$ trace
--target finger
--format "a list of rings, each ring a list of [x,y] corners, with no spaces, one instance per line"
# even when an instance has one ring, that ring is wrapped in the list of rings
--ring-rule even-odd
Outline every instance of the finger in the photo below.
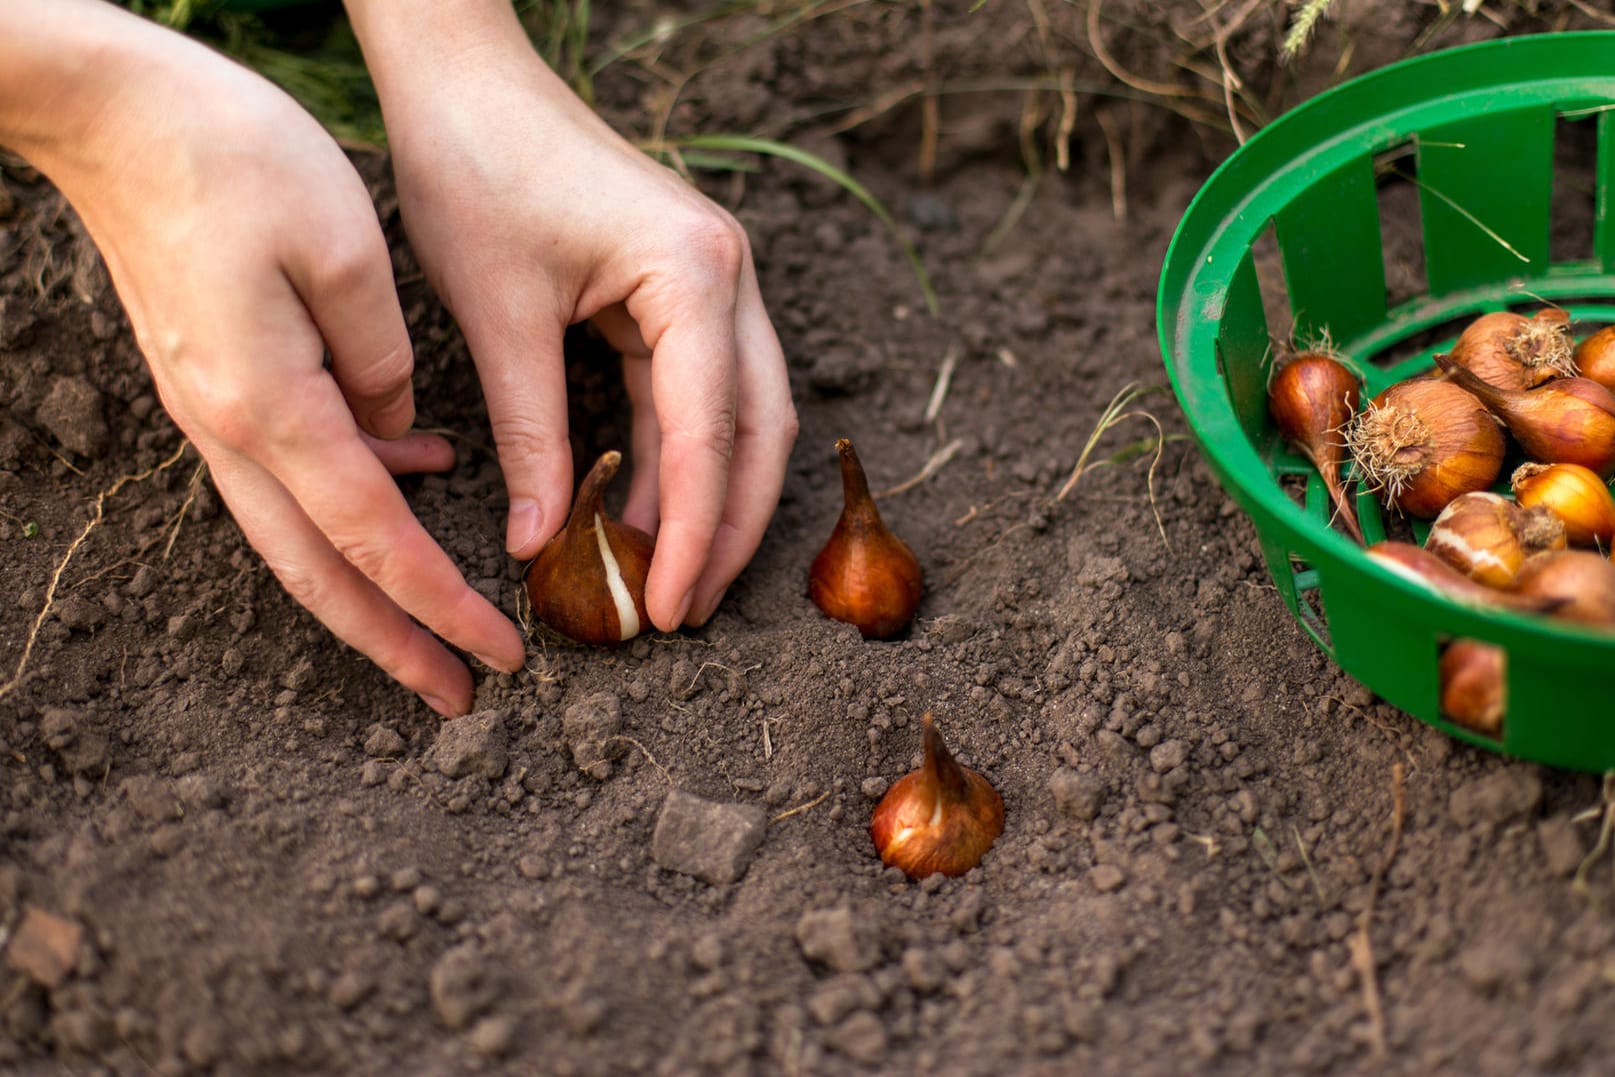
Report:
[[[628,495],[622,514],[623,521],[653,535],[657,533],[659,523],[658,508],[658,467],[660,451],[660,426],[657,420],[651,389],[651,363],[643,358],[625,356],[623,360],[623,377],[632,415],[631,443],[633,468]]]
[[[353,176],[358,202],[350,197],[343,218],[330,222],[328,235],[341,237],[325,244],[300,244],[286,263],[286,271],[331,353],[331,371],[360,428],[380,438],[394,438],[408,431],[415,418],[412,389],[413,353],[397,296],[386,242],[364,188]]]
[[[393,476],[412,474],[445,472],[453,468],[455,461],[454,449],[448,441],[439,435],[418,431],[407,433],[394,440],[386,440],[374,437],[361,431],[359,436]]]
[[[687,621],[698,626],[710,618],[729,586],[755,554],[779,500],[788,460],[797,432],[797,420],[782,349],[763,304],[754,269],[748,263],[737,308],[737,383],[736,434],[723,514],[705,568],[698,581]]]
[[[281,485],[262,468],[228,451],[207,453],[214,482],[252,547],[256,548],[288,592],[341,639],[371,659],[391,677],[420,696],[432,708],[448,718],[468,712],[472,699],[472,681],[467,667],[339,554]]]
[[[647,610],[654,624],[668,632],[684,622],[694,597],[693,590],[706,562],[723,511],[735,430],[735,318],[733,305],[706,299],[704,318],[671,324],[657,337],[651,369],[651,385],[660,432],[658,471],[660,526],[646,590]]]
[[[506,540],[507,551],[519,560],[534,556],[544,541],[560,529],[568,514],[572,483],[572,459],[567,437],[567,398],[563,351],[564,320],[552,311],[536,307],[520,311],[499,308],[490,301],[457,312],[481,380],[493,434],[509,498]]]
[[[295,417],[288,417],[267,450],[267,466],[329,542],[351,564],[407,612],[451,644],[472,653],[494,668],[513,672],[524,664],[524,647],[514,625],[485,598],[469,586],[455,565],[420,525],[380,461],[359,438],[341,397],[322,375],[288,395],[304,403]]]

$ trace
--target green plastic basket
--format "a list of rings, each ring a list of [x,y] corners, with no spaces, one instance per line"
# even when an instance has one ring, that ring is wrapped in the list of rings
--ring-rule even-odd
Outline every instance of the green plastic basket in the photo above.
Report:
[[[1216,170],[1189,207],[1168,252],[1158,297],[1158,330],[1168,372],[1198,444],[1222,483],[1253,520],[1276,588],[1304,628],[1342,669],[1389,702],[1464,740],[1549,764],[1594,771],[1615,768],[1615,636],[1535,617],[1465,608],[1425,591],[1373,562],[1346,536],[1327,527],[1328,495],[1314,473],[1299,504],[1281,485],[1282,477],[1312,474],[1309,464],[1280,443],[1266,411],[1266,388],[1275,341],[1316,339],[1323,332],[1365,378],[1365,396],[1430,365],[1433,353],[1447,350],[1463,324],[1481,312],[1555,302],[1569,310],[1580,334],[1615,315],[1615,33],[1589,32],[1517,37],[1435,53],[1381,69],[1322,94],[1263,129]],[[1438,705],[1438,655],[1444,643],[1462,636],[1496,643],[1507,651],[1507,712],[1500,741],[1478,736],[1441,718]],[[1597,146],[1589,204],[1590,258],[1551,262],[1556,136],[1574,124],[1592,124]],[[1388,302],[1378,168],[1392,158],[1414,163],[1419,222],[1409,244],[1422,239],[1426,291],[1394,305]],[[1273,287],[1264,299],[1254,247],[1272,242],[1281,261],[1289,321],[1269,324]],[[1386,522],[1371,495],[1356,499],[1368,542],[1384,537]]]

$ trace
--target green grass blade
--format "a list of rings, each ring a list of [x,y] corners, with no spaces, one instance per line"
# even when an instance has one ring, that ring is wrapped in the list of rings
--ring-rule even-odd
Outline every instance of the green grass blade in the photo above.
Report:
[[[753,153],[777,157],[802,166],[820,174],[840,186],[859,201],[890,230],[910,263],[929,311],[934,315],[939,314],[939,303],[927,272],[916,249],[902,234],[890,212],[871,192],[849,174],[819,156],[787,143],[751,136],[712,134],[684,136],[669,140],[668,145],[683,149]]]

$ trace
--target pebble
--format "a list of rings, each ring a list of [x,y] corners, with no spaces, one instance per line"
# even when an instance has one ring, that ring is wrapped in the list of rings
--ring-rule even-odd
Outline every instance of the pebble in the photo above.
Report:
[[[358,971],[350,969],[342,972],[332,981],[327,996],[331,1004],[344,1011],[352,1010],[371,994],[375,986],[371,979]]]
[[[65,376],[56,379],[44,399],[35,411],[35,418],[64,449],[81,456],[94,457],[101,455],[110,444],[110,431],[104,416],[104,401],[101,393],[81,376]]]
[[[152,775],[137,775],[124,780],[120,787],[123,796],[137,814],[149,821],[179,820],[183,818],[182,804],[167,781]]]
[[[1161,742],[1150,750],[1150,764],[1157,774],[1164,774],[1181,766],[1187,760],[1189,748],[1186,742],[1174,739]]]
[[[419,921],[413,906],[409,903],[399,901],[390,905],[380,913],[377,919],[378,930],[385,936],[400,942],[406,942],[415,935],[419,927]]]
[[[1458,966],[1463,976],[1476,991],[1489,992],[1506,983],[1525,985],[1533,974],[1535,961],[1531,950],[1520,940],[1505,936],[1483,936],[1479,937],[1458,955]]]
[[[390,758],[400,756],[404,753],[406,746],[404,739],[396,730],[378,723],[372,726],[364,743],[364,753],[373,759]]]
[[[463,1029],[493,1004],[496,994],[485,959],[473,944],[462,944],[447,951],[434,965],[429,976],[429,992],[434,1013],[443,1025],[451,1029]]]
[[[1048,787],[1057,811],[1068,818],[1080,822],[1091,822],[1099,815],[1104,793],[1104,783],[1096,775],[1080,773],[1069,768],[1061,767],[1049,777]]]
[[[880,958],[880,947],[874,932],[865,924],[861,924],[850,906],[841,905],[829,908],[809,910],[802,914],[795,927],[795,937],[804,955],[808,960],[824,965],[837,972],[865,972],[875,967]]]
[[[1538,842],[1549,872],[1558,876],[1568,876],[1578,868],[1586,854],[1586,846],[1582,837],[1569,817],[1562,814],[1542,820],[1537,827]]]
[[[836,1024],[852,1013],[877,1010],[881,1001],[881,994],[868,976],[857,974],[841,974],[825,982],[807,999],[807,1010],[820,1025],[828,1026]]]
[[[619,738],[622,724],[620,698],[611,692],[602,692],[591,695],[567,708],[563,715],[562,732],[576,766],[584,773],[598,780],[609,778],[611,771],[611,761],[622,756],[626,750],[626,743]]]
[[[12,936],[6,955],[7,963],[45,988],[54,988],[60,985],[76,965],[80,945],[83,939],[83,929],[77,922],[60,917],[43,909],[30,906]]]
[[[446,721],[441,725],[438,736],[429,754],[429,759],[444,776],[451,778],[459,778],[475,774],[493,781],[502,777],[508,764],[503,716],[503,712],[490,710],[475,713]]]
[[[1090,874],[1090,880],[1097,891],[1101,893],[1109,893],[1120,889],[1126,882],[1125,874],[1118,867],[1108,864],[1102,864],[1095,867]]]
[[[689,875],[713,884],[733,883],[743,876],[763,839],[766,823],[765,814],[759,806],[709,801],[676,788],[666,797],[653,834],[652,854],[658,865],[667,870]]]
[[[467,1043],[479,1054],[488,1058],[501,1058],[509,1053],[514,1043],[517,1024],[513,1017],[501,1014],[485,1017],[478,1021],[467,1035]]]
[[[867,1065],[876,1065],[887,1051],[887,1033],[883,1023],[874,1013],[860,1012],[850,1016],[827,1035],[827,1043],[834,1049],[852,1059]]]

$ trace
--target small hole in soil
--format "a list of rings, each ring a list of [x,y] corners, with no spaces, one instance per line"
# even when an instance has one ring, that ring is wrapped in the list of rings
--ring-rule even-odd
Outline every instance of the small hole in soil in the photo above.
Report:
[[[1422,223],[1413,143],[1408,142],[1376,155],[1374,164],[1388,307],[1394,309],[1401,304],[1428,292],[1422,234]]]

